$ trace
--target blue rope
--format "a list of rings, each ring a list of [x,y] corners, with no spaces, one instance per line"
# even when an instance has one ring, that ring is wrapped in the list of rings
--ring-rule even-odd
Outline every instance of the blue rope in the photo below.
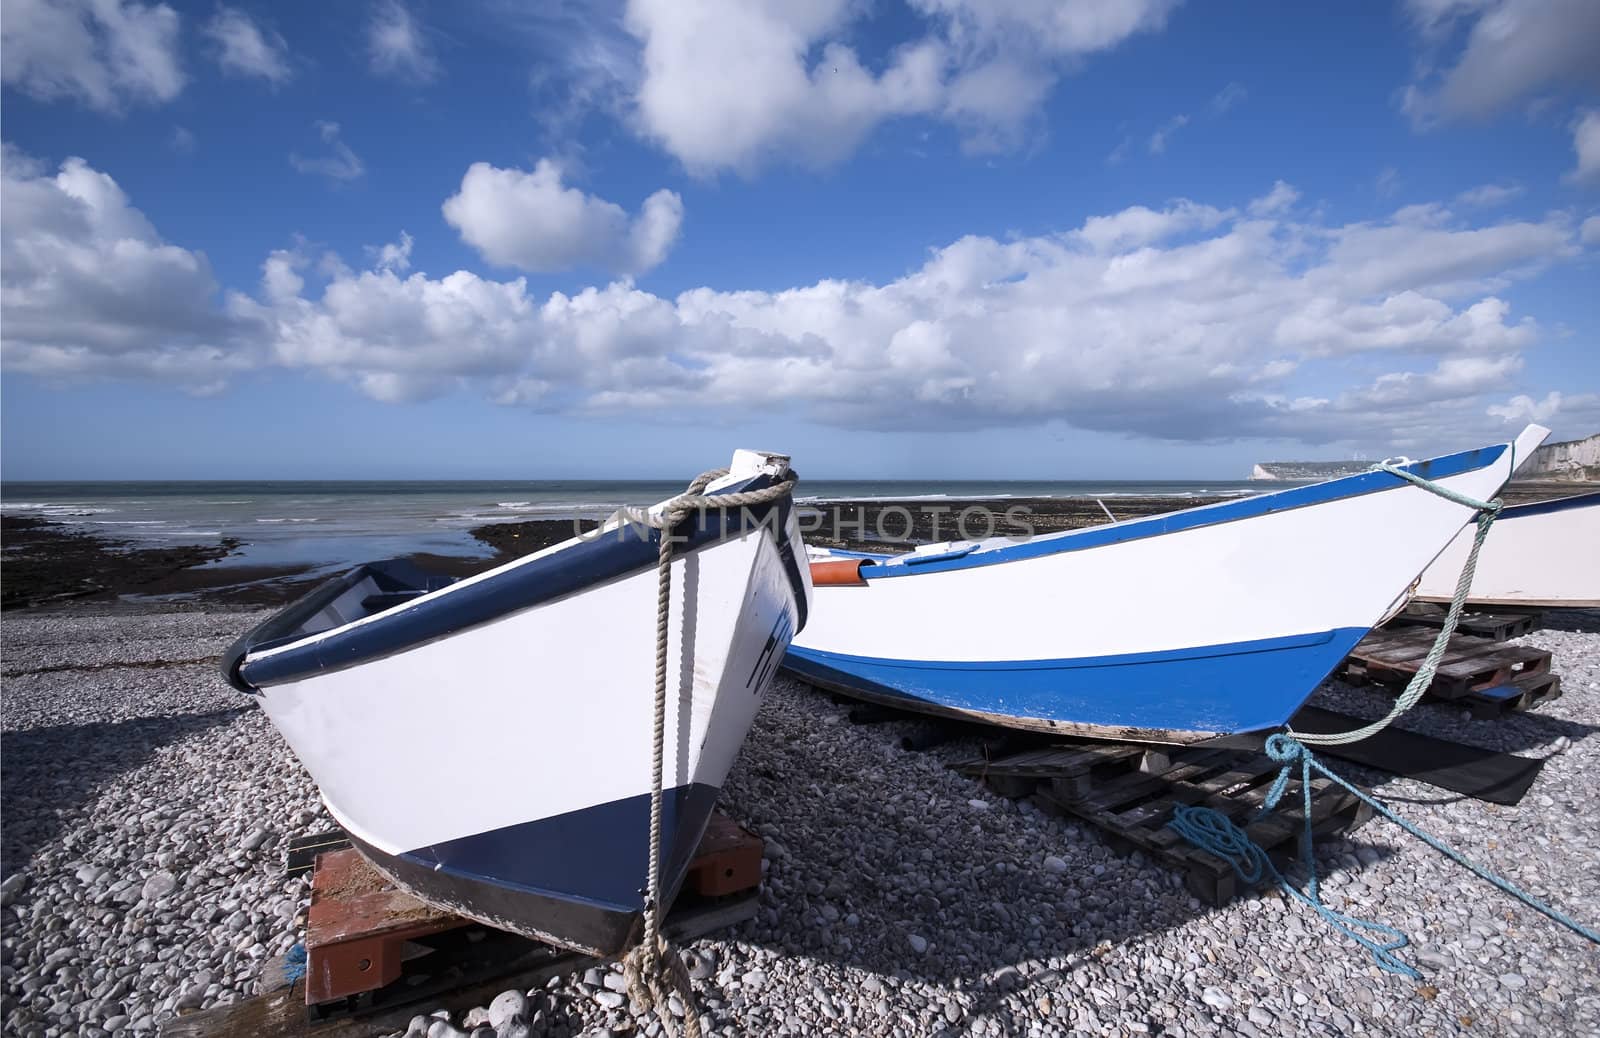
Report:
[[[1372,797],[1329,770],[1297,738],[1279,732],[1266,739],[1267,756],[1282,765],[1256,818],[1273,811],[1284,796],[1296,763],[1299,767],[1305,825],[1300,836],[1301,856],[1311,874],[1305,892],[1293,886],[1249,836],[1222,813],[1206,807],[1177,806],[1169,826],[1198,848],[1228,861],[1242,881],[1253,886],[1269,875],[1292,897],[1312,908],[1330,924],[1369,951],[1378,966],[1390,972],[1420,980],[1421,974],[1392,954],[1410,942],[1403,933],[1384,924],[1347,915],[1329,908],[1321,899],[1318,876],[1312,852],[1311,773],[1313,769],[1351,793],[1395,824],[1488,882],[1592,942],[1600,944],[1599,934],[1469,859],[1436,838],[1398,816]],[[1357,928],[1389,938],[1381,943],[1360,932]]]
[[[304,977],[307,972],[307,952],[303,944],[297,943],[285,954],[283,972],[286,983],[292,985]]]

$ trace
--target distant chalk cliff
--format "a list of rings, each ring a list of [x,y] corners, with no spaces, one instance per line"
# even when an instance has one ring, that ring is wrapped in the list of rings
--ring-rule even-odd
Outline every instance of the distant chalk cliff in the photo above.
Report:
[[[1580,481],[1600,481],[1600,433],[1582,439],[1546,444],[1538,448],[1528,460],[1518,468],[1517,475],[1523,478],[1543,478]]]

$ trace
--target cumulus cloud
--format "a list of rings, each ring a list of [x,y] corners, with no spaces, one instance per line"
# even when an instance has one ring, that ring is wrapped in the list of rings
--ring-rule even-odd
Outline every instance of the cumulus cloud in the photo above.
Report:
[[[445,220],[490,263],[536,272],[559,271],[582,265],[626,275],[642,273],[660,264],[676,241],[683,218],[682,200],[675,192],[660,189],[645,200],[638,215],[631,219],[620,206],[564,184],[560,164],[542,158],[532,171],[499,168],[483,162],[473,164],[464,175],[458,192],[446,200],[442,207]]]
[[[1585,245],[1595,245],[1600,246],[1600,216],[1591,216],[1584,220],[1580,229],[1580,240]]]
[[[171,101],[185,85],[178,51],[179,15],[165,4],[147,4],[123,0],[7,0],[0,23],[0,75],[5,83],[41,100],[74,100],[102,112],[117,113],[134,104],[155,104]]]
[[[199,392],[218,390],[229,375],[257,363],[262,330],[233,311],[231,301],[222,298],[205,255],[163,242],[144,215],[132,206],[113,178],[72,157],[53,172],[7,147],[3,165],[3,222],[0,226],[0,303],[4,312],[4,357],[7,368],[48,377],[116,376],[152,378]]]
[[[1573,143],[1577,158],[1576,167],[1566,175],[1569,181],[1590,183],[1600,180],[1600,110],[1590,110],[1582,113],[1573,123]]]
[[[214,373],[263,364],[325,374],[379,399],[401,401],[466,389],[503,404],[566,412],[651,414],[685,406],[728,415],[803,412],[809,419],[855,428],[972,428],[1059,421],[1079,428],[1179,440],[1263,437],[1435,447],[1499,432],[1501,402],[1528,394],[1522,360],[1538,343],[1541,328],[1490,289],[1575,254],[1579,227],[1570,215],[1479,224],[1440,206],[1370,222],[1339,225],[1301,214],[1288,185],[1276,185],[1238,211],[1186,200],[1095,216],[1074,229],[1006,240],[968,235],[935,250],[914,270],[888,281],[824,280],[775,291],[697,287],[669,297],[646,292],[627,280],[539,297],[521,277],[501,281],[461,270],[439,276],[418,268],[409,237],[371,249],[365,271],[286,250],[267,256],[258,288],[219,299],[203,257],[162,242],[109,178],[77,162],[55,175],[8,166],[4,258],[7,364],[62,374],[156,374],[158,358],[177,376],[200,380],[202,364],[173,365],[182,350],[199,351]],[[594,200],[578,192],[575,211],[592,220]]]
[[[221,6],[201,32],[213,46],[215,60],[226,74],[263,79],[276,86],[286,83],[292,76],[286,43],[278,33],[259,25],[246,13],[236,8]]]
[[[355,180],[365,173],[363,162],[341,138],[340,126],[337,122],[319,121],[315,123],[319,136],[328,149],[324,155],[303,156],[297,152],[291,152],[289,159],[290,164],[297,172],[324,176],[337,181]]]
[[[897,116],[926,115],[957,125],[970,151],[1014,146],[1026,122],[1074,59],[1114,47],[1134,33],[1159,29],[1178,0],[1063,5],[1032,0],[914,0],[912,6],[921,17],[920,34],[900,41],[875,70],[842,40],[867,8],[850,0],[828,0],[807,4],[756,4],[725,0],[629,0],[623,23],[641,47],[641,62],[633,103],[637,128],[699,175],[730,169],[748,172],[779,155],[814,165],[832,164],[851,154],[875,125]]]
[[[371,8],[366,30],[369,67],[373,73],[382,77],[413,84],[425,84],[437,79],[441,69],[419,20],[401,0],[380,0]]]
[[[1419,77],[1402,92],[1402,106],[1416,123],[1490,116],[1542,90],[1600,84],[1600,5],[1590,0],[1407,0],[1407,9],[1426,50]],[[1459,54],[1445,53],[1464,35]]]

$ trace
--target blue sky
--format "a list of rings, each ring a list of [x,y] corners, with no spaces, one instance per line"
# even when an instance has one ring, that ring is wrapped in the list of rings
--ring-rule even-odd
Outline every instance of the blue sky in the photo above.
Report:
[[[924,0],[800,5],[648,0],[600,6],[514,3],[180,4],[3,0],[4,205],[0,347],[4,478],[401,478],[674,476],[712,466],[739,445],[789,450],[801,471],[829,477],[1235,477],[1260,458],[1435,452],[1508,437],[1530,419],[1573,437],[1600,430],[1600,281],[1600,7],[1584,0],[1427,0],[1339,5]]]

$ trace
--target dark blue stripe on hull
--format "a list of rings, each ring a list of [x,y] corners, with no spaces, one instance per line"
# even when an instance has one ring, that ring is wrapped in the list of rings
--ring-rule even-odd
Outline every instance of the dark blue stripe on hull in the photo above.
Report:
[[[1271,728],[1285,723],[1368,631],[1364,628],[1343,628],[1321,633],[1178,650],[1059,660],[980,662],[917,661],[850,656],[791,646],[784,666],[798,675],[844,691],[853,689],[912,708],[974,716],[993,723],[1035,728],[1056,724],[1179,732],[1234,733]]]
[[[529,936],[608,955],[623,949],[642,909],[648,854],[650,797],[642,795],[392,855],[364,845],[361,850],[401,884],[427,900]],[[663,806],[664,859],[663,888],[675,895],[703,835],[720,790],[713,786],[695,784],[667,791]]]

